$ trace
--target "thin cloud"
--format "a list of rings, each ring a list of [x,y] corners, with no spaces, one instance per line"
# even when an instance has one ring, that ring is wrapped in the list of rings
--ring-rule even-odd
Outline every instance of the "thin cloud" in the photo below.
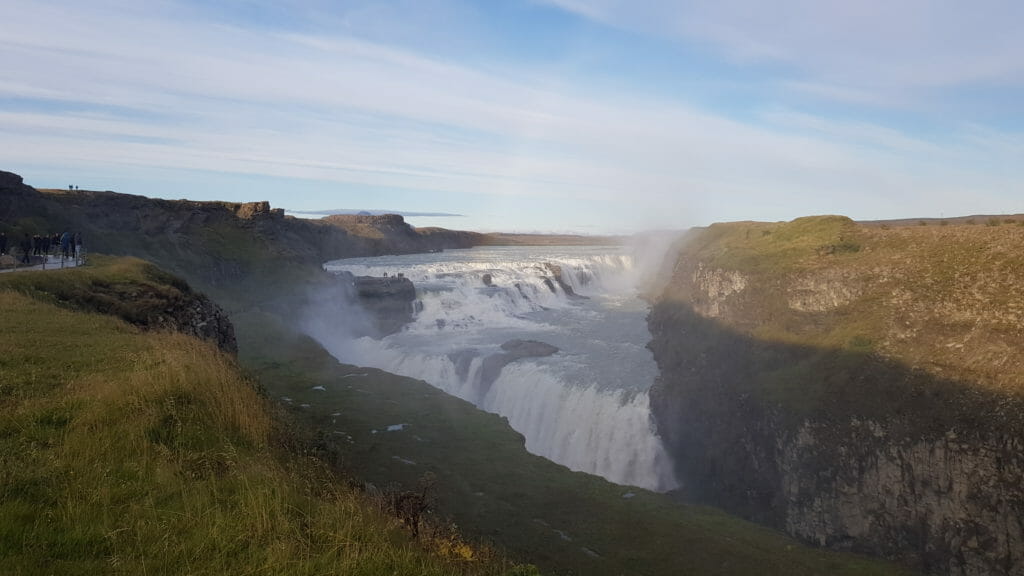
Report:
[[[695,224],[709,219],[786,218],[809,212],[844,212],[853,216],[912,215],[931,205],[919,190],[951,197],[963,190],[988,190],[990,206],[1011,206],[1009,191],[1024,175],[1016,164],[993,174],[983,159],[1009,157],[1020,143],[1011,135],[952,125],[939,143],[926,141],[895,128],[864,122],[841,121],[778,107],[741,119],[676,100],[633,93],[627,88],[602,92],[520,65],[504,63],[483,66],[436,58],[338,33],[329,34],[231,26],[191,18],[183,7],[168,2],[156,16],[80,3],[32,2],[13,10],[0,36],[0,141],[8,169],[50,158],[71,166],[201,171],[322,181],[376,189],[417,191],[421,198],[486,198],[503,208],[495,214],[539,214],[548,206],[575,206],[545,217],[620,225],[623,219],[651,225]],[[4,107],[3,101],[37,101],[31,110]],[[272,203],[304,209],[285,194]],[[339,198],[338,204],[361,205],[359,199]],[[429,204],[459,214],[464,208]]]
[[[1024,84],[1024,37],[1019,32],[1019,23],[1024,17],[1024,4],[1010,0],[999,0],[977,4],[931,0],[838,2],[729,0],[683,3],[666,0],[546,0],[550,4],[601,23],[642,33],[708,44],[735,61],[751,63],[781,63],[793,66],[794,80],[808,86],[848,87],[845,91],[892,91],[972,85],[1018,85]]]

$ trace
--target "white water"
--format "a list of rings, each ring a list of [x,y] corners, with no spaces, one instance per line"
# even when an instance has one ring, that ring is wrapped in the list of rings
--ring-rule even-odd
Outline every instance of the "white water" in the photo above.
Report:
[[[416,284],[418,302],[415,320],[401,332],[377,341],[371,338],[339,339],[339,332],[321,323],[310,323],[307,329],[343,362],[371,366],[426,381],[443,390],[507,418],[511,426],[525,436],[527,450],[576,470],[600,475],[614,482],[663,491],[677,487],[670,459],[653,428],[647,393],[657,372],[652,358],[645,346],[650,337],[645,322],[646,307],[634,290],[643,266],[622,247],[493,247],[425,254],[339,260],[325,264],[326,270],[373,276],[403,274]],[[559,347],[559,352],[550,357],[521,359],[506,365],[492,382],[487,382],[482,369],[485,357],[501,352],[500,345],[512,339],[538,340]],[[554,293],[543,280],[554,277],[545,263],[561,266],[563,282],[588,299],[572,299],[554,282]],[[491,274],[492,286],[485,286],[483,275]]]

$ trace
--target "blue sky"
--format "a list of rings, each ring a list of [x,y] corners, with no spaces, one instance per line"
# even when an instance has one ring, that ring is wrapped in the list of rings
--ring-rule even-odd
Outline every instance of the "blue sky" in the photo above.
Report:
[[[187,0],[0,0],[0,169],[18,172],[36,187],[78,186],[158,197],[206,200],[269,200],[274,206],[298,210],[347,208],[456,213],[464,217],[411,221],[465,229],[516,231],[630,232],[646,228],[683,227],[727,220],[786,220],[809,214],[837,213],[867,219],[1024,212],[1024,3],[923,0],[838,2],[805,0],[684,2],[653,0],[329,0],[204,2]]]

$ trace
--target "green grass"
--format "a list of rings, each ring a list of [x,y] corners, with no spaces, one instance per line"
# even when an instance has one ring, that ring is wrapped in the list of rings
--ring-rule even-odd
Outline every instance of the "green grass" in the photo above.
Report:
[[[45,271],[30,271],[6,275],[0,282],[1,286],[68,308],[100,312],[119,317],[133,324],[145,325],[151,317],[192,292],[191,288],[183,281],[144,261],[134,258],[117,258],[101,255],[91,255],[91,266]]]
[[[311,339],[288,330],[277,318],[258,312],[236,317],[241,362],[256,375],[271,397],[287,402],[296,418],[314,423],[333,459],[360,477],[381,486],[396,482],[411,488],[427,472],[437,478],[438,509],[433,520],[441,523],[449,515],[466,534],[477,534],[521,559],[538,565],[545,573],[566,574],[898,574],[900,569],[876,560],[806,547],[776,531],[736,519],[714,509],[683,505],[666,495],[615,485],[593,476],[576,473],[525,451],[522,438],[498,416],[481,412],[468,403],[445,394],[427,384],[375,370],[339,364]],[[408,424],[404,431],[386,432],[387,425]]]
[[[688,249],[702,254],[710,265],[726,269],[764,272],[789,267],[823,255],[856,253],[860,251],[856,224],[845,216],[813,216],[800,218],[789,222],[770,223],[750,222],[722,223],[714,224],[702,231],[691,241]]]
[[[0,574],[529,574],[529,568],[516,568],[486,548],[470,548],[449,533],[448,540],[414,541],[399,523],[313,457],[303,452],[287,422],[239,371],[234,360],[210,345],[180,334],[143,332],[113,316],[61,307],[45,287],[69,280],[71,271],[15,274],[0,277]],[[112,285],[146,267],[132,260],[113,260],[98,268],[77,270],[75,278],[108,279]]]
[[[1024,394],[1019,376],[1024,365],[1016,355],[1006,353],[1006,343],[1014,340],[1020,326],[1024,261],[1020,251],[1020,228],[970,226],[970,222],[931,226],[861,226],[843,217],[821,216],[780,223],[743,222],[714,225],[693,235],[682,248],[676,275],[662,299],[662,312],[687,320],[664,329],[663,357],[687,356],[686,350],[703,349],[710,338],[698,333],[689,343],[685,323],[697,323],[706,333],[732,332],[736,340],[705,353],[720,363],[708,371],[746,371],[736,386],[758,395],[795,424],[822,414],[843,422],[853,416],[885,419],[895,410],[930,410],[929,417],[919,420],[924,431],[990,407],[992,392],[1007,393],[1017,400]],[[721,315],[706,323],[681,311],[708,297],[693,279],[699,267],[743,276],[744,289],[723,299]],[[844,295],[839,303],[815,308],[797,308],[793,296],[830,294]],[[920,386],[950,400],[941,402],[921,393]],[[736,353],[738,346],[750,351],[747,357]]]

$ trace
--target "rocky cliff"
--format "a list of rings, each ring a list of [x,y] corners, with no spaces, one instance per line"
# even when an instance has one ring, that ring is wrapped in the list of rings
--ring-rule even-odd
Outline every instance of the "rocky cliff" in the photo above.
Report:
[[[416,296],[416,291],[412,282],[404,277],[385,277],[381,278],[364,276],[354,277],[350,274],[345,273],[338,276],[343,281],[350,279],[355,293],[355,301],[370,315],[375,329],[368,334],[377,338],[398,332],[405,325],[412,321]]]
[[[24,272],[4,275],[1,285],[70,309],[116,316],[127,322],[144,330],[181,332],[213,343],[226,353],[235,354],[238,350],[233,326],[224,310],[206,296],[193,290],[187,283],[147,262],[134,258],[117,258],[102,256],[93,258],[93,265],[64,270]]]
[[[936,575],[1024,574],[1024,330],[1024,228],[1015,220],[941,226],[862,226],[842,217],[821,217],[776,224],[744,223],[717,225],[691,234],[680,249],[671,280],[650,311],[651,348],[662,373],[650,396],[657,427],[677,459],[677,471],[690,497],[712,503],[821,545],[884,555]]]
[[[336,216],[318,220],[292,218],[265,202],[237,203],[155,199],[106,191],[37,190],[24,184],[18,175],[0,171],[0,229],[9,234],[45,234],[69,230],[82,233],[87,251],[137,256],[154,262],[206,290],[250,281],[254,291],[267,282],[286,282],[301,269],[317,268],[325,261],[337,258],[464,248],[483,242],[479,234],[438,229],[416,230],[397,215],[362,217]]]
[[[323,218],[322,222],[346,231],[350,235],[360,239],[365,245],[364,252],[368,255],[417,253],[459,248],[470,248],[484,243],[485,235],[473,232],[457,231],[434,227],[422,228],[415,228],[408,224],[401,215],[392,214],[382,215],[334,215]]]

